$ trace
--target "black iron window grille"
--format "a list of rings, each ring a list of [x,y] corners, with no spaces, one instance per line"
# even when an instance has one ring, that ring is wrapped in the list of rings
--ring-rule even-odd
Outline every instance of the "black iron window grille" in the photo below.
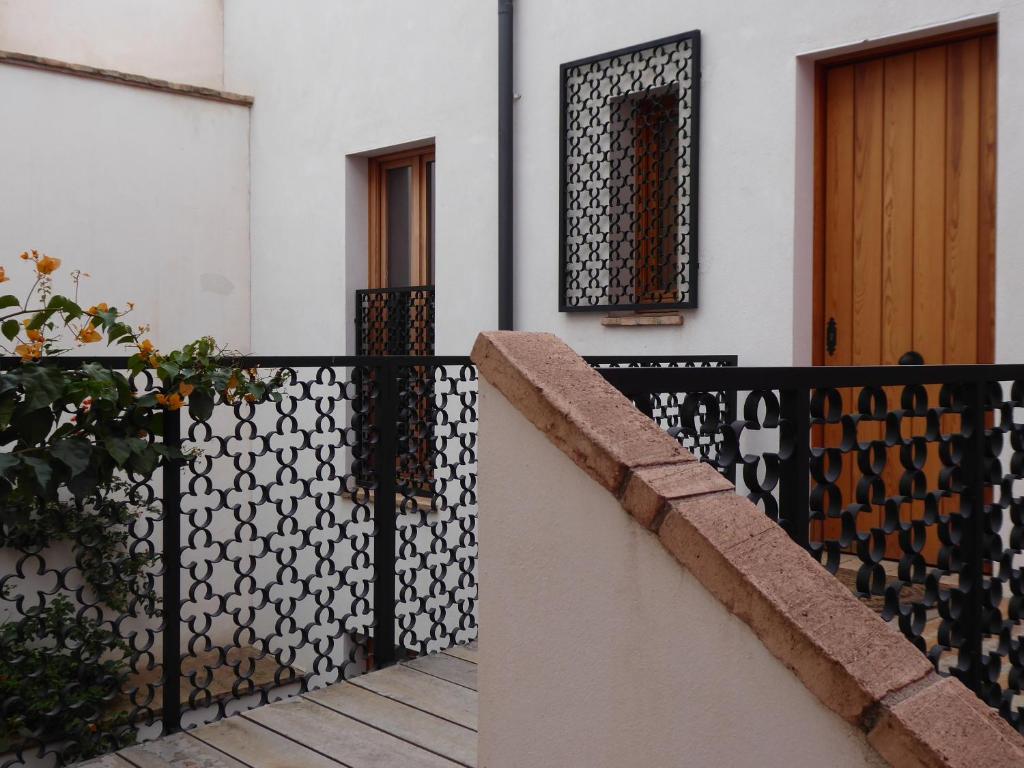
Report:
[[[356,338],[358,355],[432,355],[434,351],[435,292],[433,285],[401,288],[363,289],[356,291]]]
[[[699,30],[564,64],[561,68],[560,209],[560,311],[688,308],[697,306],[697,229],[700,39]]]

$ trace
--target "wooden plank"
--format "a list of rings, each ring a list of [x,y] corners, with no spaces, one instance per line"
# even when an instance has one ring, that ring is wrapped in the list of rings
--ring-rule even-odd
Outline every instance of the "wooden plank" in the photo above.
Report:
[[[914,260],[913,348],[920,353],[927,364],[942,364],[945,360],[945,286],[946,84],[947,51],[945,46],[938,46],[915,53],[914,204]],[[930,443],[925,467],[925,482],[928,490],[937,491],[941,466],[937,444]],[[935,562],[941,543],[934,528],[929,531],[924,553],[928,562]],[[938,407],[939,388],[931,385],[927,390],[929,407]],[[913,419],[914,434],[925,434],[926,424],[924,418]],[[924,502],[915,502],[912,514],[916,520],[924,515]]]
[[[477,735],[474,730],[456,724],[350,683],[329,686],[310,694],[306,698],[347,716],[466,766],[476,766],[477,744]]]
[[[825,244],[826,282],[825,310],[826,320],[834,318],[837,324],[836,347],[833,355],[825,354],[826,365],[849,365],[851,360],[852,318],[852,268],[853,228],[852,224],[854,156],[854,69],[848,66],[830,70],[827,75],[826,158],[826,221]]]
[[[882,315],[882,215],[884,62],[879,58],[854,65],[854,76],[853,244],[852,248],[851,363],[855,365],[878,365],[881,359]],[[857,529],[862,532],[867,532],[882,525],[881,507],[874,506],[868,511],[860,511],[857,516]],[[863,444],[884,437],[884,424],[864,421],[859,425],[858,438]],[[851,461],[851,493],[855,488],[861,473]],[[864,498],[863,503],[871,503],[872,499]],[[851,402],[852,409],[856,411],[856,402]]]
[[[71,768],[131,768],[132,764],[116,754],[110,754],[91,759],[86,762],[76,764]]]
[[[331,759],[306,746],[305,731],[300,728],[292,733],[303,742],[298,743],[252,721],[243,716],[233,716],[190,732],[196,738],[254,768],[294,768],[299,765],[305,768],[336,768],[340,765],[352,768],[347,761]]]
[[[997,74],[997,35],[987,35],[980,40],[980,145],[979,156],[978,265],[979,302],[978,311],[978,363],[995,363],[995,287],[996,207],[996,172]]]
[[[896,364],[902,355],[913,348],[913,310],[914,184],[914,55],[908,54],[887,59],[885,65],[883,176],[882,199],[881,288],[882,308],[880,363],[888,365]]]
[[[848,365],[852,363],[853,203],[854,144],[854,69],[852,65],[830,69],[826,76],[825,236],[824,249],[825,275],[825,320],[836,322],[836,344],[833,353],[824,352],[823,357],[826,365]],[[835,484],[840,497],[840,509],[852,503],[852,456],[843,456],[841,473]],[[843,438],[841,425],[833,424],[824,426],[823,435],[825,447],[837,447]],[[825,520],[824,535],[826,539],[837,539],[842,530],[840,520],[834,518]],[[852,402],[851,392],[845,388],[842,392],[844,412],[849,412]]]
[[[186,733],[178,733],[156,740],[140,744],[123,750],[119,753],[132,765],[138,768],[180,768],[185,765],[191,768],[247,768],[244,764],[237,761]]]
[[[946,51],[943,46],[915,53],[914,192],[914,258],[913,348],[922,354],[927,364],[943,364],[944,360],[944,324],[936,321],[945,316],[945,235]]]
[[[457,645],[444,650],[443,653],[456,657],[475,664],[478,662],[478,649],[475,643],[470,645]]]
[[[421,657],[404,663],[404,665],[417,670],[465,687],[477,691],[477,665],[455,657],[444,654],[433,654]]]
[[[881,360],[882,314],[881,303],[882,287],[883,137],[884,61],[878,59],[855,65],[854,123],[853,205],[851,362],[855,365],[878,365]]]
[[[885,63],[881,272],[881,335],[880,364],[896,365],[903,354],[913,349],[913,291],[914,87],[915,65],[913,53],[886,58]],[[898,446],[887,450],[886,467],[883,473],[887,497],[899,494],[899,482],[903,474]],[[886,391],[889,409],[899,408],[902,387],[888,387]],[[901,554],[898,534],[887,537],[886,556],[896,558]],[[912,509],[908,503],[901,508],[901,519],[907,523],[911,519]],[[909,419],[903,430],[904,436],[909,437],[915,423]]]
[[[947,56],[946,204],[945,215],[946,249],[946,304],[945,363],[977,363],[978,272],[979,106],[980,94],[979,67],[979,40],[973,39],[949,45]]]
[[[399,768],[450,768],[458,764],[452,761],[304,698],[296,698],[252,710],[242,716],[282,736],[293,736],[304,744],[320,753],[333,756],[352,768],[381,768],[385,766]]]
[[[477,726],[478,697],[476,692],[400,665],[396,665],[380,671],[354,678],[351,683],[475,730]]]

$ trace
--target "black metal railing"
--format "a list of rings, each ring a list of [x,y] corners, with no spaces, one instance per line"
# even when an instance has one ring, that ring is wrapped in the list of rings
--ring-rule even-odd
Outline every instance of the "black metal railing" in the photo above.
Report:
[[[116,515],[89,503],[78,513],[70,507],[31,529],[11,524],[0,526],[0,657],[12,679],[0,681],[0,766],[62,764],[243,711],[258,705],[344,680],[409,655],[436,651],[477,637],[477,373],[467,357],[263,357],[244,364],[285,373],[280,402],[220,404],[209,420],[194,421],[186,411],[168,412],[162,441],[183,451],[187,459],[160,467],[148,476],[129,476],[116,492]],[[664,358],[601,357],[590,360],[595,366],[735,366],[735,356]],[[97,521],[102,519],[115,549],[114,567],[97,570]],[[733,407],[724,395],[701,418],[729,420]],[[717,457],[717,443],[700,437],[689,445],[709,458]],[[132,382],[140,393],[154,388],[154,381],[145,373]],[[671,405],[659,414],[668,429],[679,420]],[[124,359],[97,358],[110,367],[123,370]],[[58,357],[56,364],[72,367],[87,360]]]
[[[906,637],[929,656],[940,674],[958,677],[1020,730],[1024,730],[1024,647],[1021,643],[1024,590],[1020,558],[1024,544],[1024,502],[1019,481],[1024,480],[1024,365],[949,366],[603,370],[604,376],[642,409],[657,416],[670,401],[681,416],[672,433],[688,441],[717,439],[719,449],[702,457],[737,478],[738,488],[884,618],[896,622]],[[739,392],[741,405],[734,419],[714,420],[718,392]]]
[[[357,355],[433,355],[434,350],[435,292],[433,285],[416,287],[355,290],[356,308],[355,318]]]
[[[253,366],[286,371],[281,402],[222,404],[207,421],[194,421],[186,411],[168,412],[162,441],[185,451],[187,460],[159,468],[147,477],[126,477],[117,519],[108,519],[120,561],[134,555],[132,572],[105,571],[103,584],[94,582],[96,502],[62,524],[4,525],[0,553],[0,654],[14,680],[0,690],[0,766],[62,764],[345,679],[409,653],[426,653],[476,638],[476,371],[467,358],[355,357],[284,357],[250,361]],[[153,381],[141,375],[133,382],[140,392],[152,388]],[[429,468],[429,480],[401,469],[412,466]],[[363,466],[371,455],[378,459],[371,474]],[[114,605],[103,598],[116,592],[121,598]]]

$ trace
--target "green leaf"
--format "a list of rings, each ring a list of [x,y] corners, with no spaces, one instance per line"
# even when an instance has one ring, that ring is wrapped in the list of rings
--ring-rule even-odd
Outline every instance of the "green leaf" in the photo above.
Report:
[[[18,434],[19,442],[27,446],[37,445],[45,440],[53,426],[53,414],[48,408],[39,408],[34,410],[16,412],[11,420],[11,424]]]
[[[4,295],[0,297],[0,309],[5,309],[20,306],[20,301],[15,295]]]
[[[168,361],[164,361],[159,366],[157,370],[159,376],[162,380],[169,381],[175,378],[179,373],[179,367]]]
[[[131,447],[126,439],[109,436],[104,438],[103,444],[109,454],[119,466],[123,466],[132,454]]]
[[[50,464],[47,459],[27,456],[23,456],[21,461],[32,469],[39,487],[45,491],[51,481],[53,472]]]
[[[68,483],[68,489],[73,493],[76,498],[80,499],[91,493],[95,489],[98,484],[99,479],[92,467],[74,476]]]
[[[64,296],[56,295],[51,298],[47,306],[48,309],[64,312],[71,320],[76,319],[85,313],[78,304]]]
[[[59,310],[48,306],[34,315],[27,327],[30,330],[37,330],[43,326],[50,318],[54,314]]]
[[[61,396],[64,383],[64,375],[59,369],[31,364],[21,366],[19,370],[25,394],[24,409],[28,411],[48,407]]]
[[[199,421],[206,421],[211,417],[214,407],[214,401],[210,394],[204,389],[196,388],[188,398],[189,412],[193,419]]]
[[[6,429],[9,425],[17,404],[17,399],[15,395],[7,394],[0,397],[0,429]]]
[[[155,470],[158,460],[158,456],[156,452],[151,450],[147,450],[143,452],[135,455],[131,458],[131,469],[136,472],[143,475],[149,475]]]
[[[92,450],[92,446],[87,440],[80,438],[70,438],[52,443],[50,450],[51,454],[66,465],[71,471],[71,475],[77,475],[84,471],[89,465]]]
[[[19,465],[20,463],[19,458],[9,453],[0,453],[0,475],[6,475],[10,469]]]
[[[3,322],[0,330],[8,340],[13,340],[18,334],[20,330],[20,325],[16,320],[10,319]]]

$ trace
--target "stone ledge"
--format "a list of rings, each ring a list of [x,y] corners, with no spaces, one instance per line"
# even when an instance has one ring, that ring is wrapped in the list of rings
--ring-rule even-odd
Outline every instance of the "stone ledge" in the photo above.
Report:
[[[865,732],[878,753],[893,766],[1024,766],[1024,739],[956,679],[938,679],[930,662],[895,627],[881,620],[749,501],[736,495],[734,486],[713,476],[670,438],[561,341],[551,334],[492,332],[479,335],[472,356],[482,375],[577,465],[619,498],[622,505],[639,523],[659,536],[661,543],[715,598],[753,630],[772,654],[793,671],[823,705]]]
[[[664,311],[662,312],[631,312],[611,313],[602,318],[601,325],[609,327],[667,326],[682,326],[684,322],[684,317],[681,311]]]
[[[1000,716],[957,680],[934,675],[926,684],[918,686],[907,695],[896,694],[881,702],[877,722],[868,733],[868,740],[890,764],[912,768],[938,766],[949,768],[1006,768],[1024,766],[1024,746],[1018,733]]]
[[[480,372],[532,423],[601,485],[616,495],[620,493],[629,470],[638,467],[694,460],[693,456],[638,410],[555,335],[520,332],[494,332],[479,335],[471,355]]]
[[[0,64],[25,67],[119,84],[132,86],[248,107],[254,103],[254,97],[205,87],[178,83],[112,70],[77,64],[18,52],[0,51]]]

